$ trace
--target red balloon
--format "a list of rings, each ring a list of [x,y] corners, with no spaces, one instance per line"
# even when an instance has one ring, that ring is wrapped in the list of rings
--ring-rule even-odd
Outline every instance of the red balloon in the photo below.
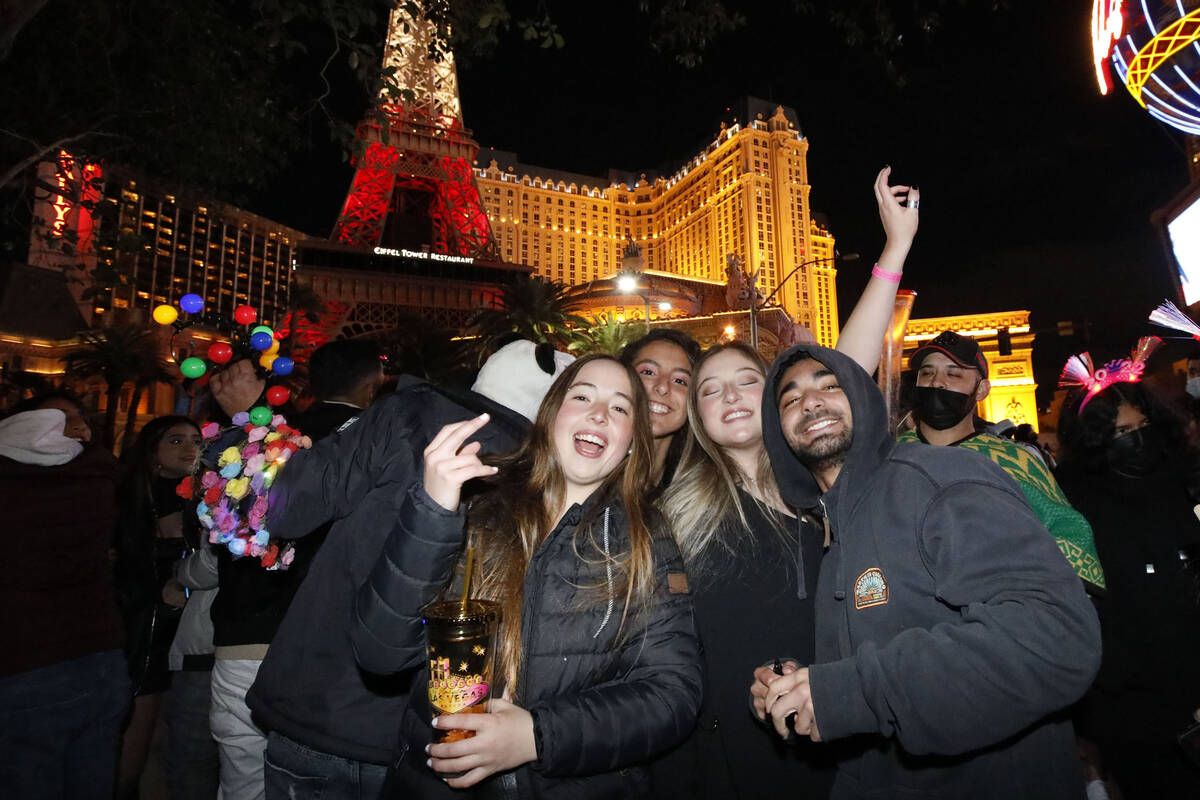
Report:
[[[289,390],[283,386],[273,386],[267,390],[266,397],[269,404],[277,406],[287,402],[290,396]]]
[[[244,325],[248,325],[254,322],[257,317],[257,313],[254,307],[247,305],[241,305],[235,309],[233,315],[236,322]]]
[[[232,358],[233,352],[232,348],[229,344],[222,342],[218,342],[211,345],[207,352],[209,360],[217,364],[225,364]]]

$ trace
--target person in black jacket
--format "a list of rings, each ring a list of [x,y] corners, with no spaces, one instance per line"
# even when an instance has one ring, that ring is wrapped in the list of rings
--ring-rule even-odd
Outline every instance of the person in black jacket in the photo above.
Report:
[[[769,716],[780,736],[793,732],[837,744],[838,770],[832,797],[1046,798],[1082,797],[1083,787],[1070,720],[1064,711],[1086,691],[1100,663],[1099,623],[1082,585],[1012,479],[991,461],[961,449],[895,442],[888,429],[883,398],[867,373],[843,354],[816,346],[801,346],[784,353],[772,367],[762,401],[763,435],[783,496],[797,508],[821,507],[828,531],[816,594],[816,662],[779,676],[767,667],[755,671],[752,693],[758,712]],[[780,641],[781,656],[791,643]]]
[[[491,779],[487,790],[525,798],[620,798],[652,796],[645,761],[682,740],[693,725],[702,694],[702,664],[681,557],[667,527],[648,502],[653,456],[648,404],[641,383],[633,371],[610,356],[594,355],[575,361],[555,382],[539,410],[531,435],[517,452],[489,467],[478,458],[479,444],[462,445],[487,418],[446,426],[425,451],[424,483],[404,494],[397,525],[356,601],[353,641],[360,664],[372,673],[394,673],[417,666],[423,659],[420,611],[450,576],[465,527],[480,554],[480,580],[475,595],[502,604],[496,672],[503,676],[504,698],[491,697],[487,713],[448,714],[432,720],[436,728],[474,730],[472,738],[430,746],[430,709],[424,692],[416,691],[402,722],[403,749],[397,769],[398,796],[435,797]],[[466,479],[493,475],[498,468],[497,488],[475,499],[468,515],[460,509],[460,487]],[[413,686],[428,686],[430,669],[423,667]]]
[[[219,588],[211,609],[215,655],[212,684],[211,726],[221,754],[221,790],[226,800],[255,800],[265,795],[263,757],[267,744],[266,734],[255,724],[245,698],[275,635],[328,532],[328,526],[313,525],[296,540],[294,558],[288,570],[265,570],[256,558],[234,558],[226,547],[217,548]],[[344,340],[325,343],[312,354],[308,366],[314,401],[302,414],[292,416],[288,423],[316,441],[333,433],[369,405],[384,377],[378,347],[367,341]]]
[[[1093,526],[1098,554],[1108,580],[1107,594],[1098,601],[1104,645],[1100,672],[1077,717],[1080,735],[1098,744],[1103,763],[1128,799],[1200,796],[1200,772],[1186,760],[1176,741],[1200,705],[1200,606],[1197,594],[1197,563],[1200,559],[1200,525],[1194,512],[1197,456],[1187,445],[1181,423],[1145,384],[1118,382],[1093,395],[1079,408],[1086,395],[1070,398],[1060,415],[1059,429],[1065,452],[1059,476],[1063,491]]]
[[[524,340],[508,343],[487,360],[471,392],[440,387],[410,376],[401,376],[394,391],[363,412],[352,425],[296,454],[280,472],[270,491],[268,528],[277,537],[301,537],[318,525],[333,524],[276,633],[245,701],[264,729],[269,730],[265,764],[267,798],[370,798],[378,795],[399,747],[398,721],[408,701],[409,678],[371,675],[357,667],[348,632],[354,593],[370,573],[395,521],[400,497],[421,478],[421,452],[444,425],[489,413],[491,422],[474,435],[484,453],[506,453],[517,445],[530,424],[522,411],[532,415],[557,373],[572,357]]]

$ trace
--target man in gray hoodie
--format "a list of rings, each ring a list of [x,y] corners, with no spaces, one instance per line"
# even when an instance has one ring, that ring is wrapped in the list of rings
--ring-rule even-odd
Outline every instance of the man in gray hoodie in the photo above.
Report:
[[[1011,478],[989,460],[964,450],[895,442],[887,428],[883,399],[869,375],[848,358],[827,348],[802,345],[783,354],[772,368],[763,397],[764,439],[784,498],[796,509],[818,509],[826,522],[827,546],[816,591],[816,664],[756,671],[752,695],[760,716],[768,717],[782,736],[794,732],[835,744],[840,766],[832,797],[1065,798],[1083,796],[1071,725],[1063,710],[1085,693],[1099,665],[1100,639],[1097,618],[1077,578]]]

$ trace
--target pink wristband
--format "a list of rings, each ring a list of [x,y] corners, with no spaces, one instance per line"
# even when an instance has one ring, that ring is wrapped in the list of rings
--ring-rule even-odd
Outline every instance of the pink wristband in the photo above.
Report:
[[[879,267],[877,262],[873,267],[871,272],[872,276],[876,277],[889,282],[895,283],[899,283],[903,273],[889,272]]]

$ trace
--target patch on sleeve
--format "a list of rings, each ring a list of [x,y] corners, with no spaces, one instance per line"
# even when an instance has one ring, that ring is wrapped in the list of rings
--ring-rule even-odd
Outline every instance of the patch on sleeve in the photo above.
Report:
[[[887,584],[881,569],[876,566],[863,572],[856,580],[854,586],[855,610],[860,610],[868,607],[886,604],[889,598],[889,593]]]
[[[670,572],[667,576],[669,590],[671,594],[689,594],[690,592],[686,573],[680,572]]]

